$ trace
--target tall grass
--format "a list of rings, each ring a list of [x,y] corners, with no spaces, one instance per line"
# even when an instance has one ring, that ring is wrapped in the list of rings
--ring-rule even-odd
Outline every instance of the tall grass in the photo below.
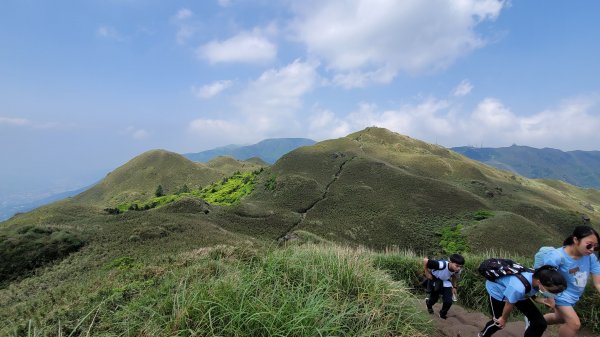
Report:
[[[338,246],[305,244],[300,246],[255,250],[229,246],[219,246],[209,249],[202,249],[179,256],[171,263],[171,269],[149,277],[135,263],[129,267],[112,269],[113,279],[99,292],[99,304],[90,307],[86,314],[61,327],[63,336],[315,336],[436,336],[435,328],[429,323],[429,316],[419,307],[416,299],[406,288],[403,282],[396,282],[384,271],[373,267],[373,253]],[[55,335],[60,326],[38,325],[34,322],[26,329],[38,336]]]

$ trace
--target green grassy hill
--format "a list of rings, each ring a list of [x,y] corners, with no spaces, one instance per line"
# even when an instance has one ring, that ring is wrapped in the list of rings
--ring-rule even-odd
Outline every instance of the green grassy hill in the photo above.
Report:
[[[142,201],[153,197],[160,184],[165,194],[175,193],[186,186],[190,189],[197,189],[230,175],[237,171],[251,171],[264,166],[257,161],[251,162],[239,161],[229,157],[218,157],[205,164],[193,162],[178,154],[162,150],[151,150],[136,157],[107,175],[108,176],[95,186],[73,198],[75,202],[94,204],[106,207],[115,207],[120,204],[138,200]]]
[[[368,128],[343,138],[321,142],[309,147],[300,148],[285,155],[262,175],[262,186],[233,210],[236,216],[223,216],[222,226],[254,235],[257,227],[243,224],[256,222],[256,218],[269,219],[277,217],[278,228],[267,233],[273,240],[298,229],[314,233],[329,240],[380,249],[394,245],[426,252],[439,252],[442,229],[462,224],[460,234],[471,249],[490,248],[531,254],[541,245],[558,244],[581,222],[582,213],[586,215],[596,224],[600,218],[598,212],[600,191],[584,190],[565,184],[558,188],[556,183],[528,179],[484,165],[442,147],[426,143],[379,128]],[[477,217],[478,212],[490,212],[483,220]]]

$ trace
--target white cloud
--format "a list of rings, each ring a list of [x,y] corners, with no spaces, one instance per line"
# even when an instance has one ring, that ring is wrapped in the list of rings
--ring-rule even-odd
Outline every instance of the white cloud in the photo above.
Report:
[[[188,130],[191,136],[204,142],[210,142],[212,136],[216,139],[229,139],[228,143],[235,142],[242,142],[242,143],[275,137],[288,137],[301,134],[299,133],[307,127],[300,121],[300,114],[303,103],[303,97],[315,87],[318,79],[316,71],[318,65],[297,60],[283,68],[266,70],[261,76],[247,85],[238,96],[232,99],[236,113],[225,118],[218,118],[214,119],[206,118],[197,119],[191,122]]]
[[[122,132],[122,133],[129,136],[135,140],[141,140],[145,139],[149,137],[149,132],[143,129],[139,129],[135,127],[131,126],[127,128]]]
[[[355,74],[361,72],[373,73],[383,69],[393,77],[398,71],[412,73],[427,72],[447,67],[460,57],[486,44],[486,39],[475,31],[475,27],[482,22],[494,20],[498,16],[505,5],[505,1],[491,0],[465,0],[457,1],[435,0],[430,1],[408,0],[400,2],[388,0],[351,0],[342,2],[331,0],[308,0],[294,5],[294,10],[297,16],[291,27],[297,39],[305,44],[309,53],[325,61],[326,66],[339,72],[354,74],[353,78],[361,77]],[[348,79],[338,83],[346,84],[358,81]],[[364,80],[358,80],[359,86],[364,84]]]
[[[319,109],[310,116],[308,124],[308,137],[315,140],[333,139],[345,136],[352,132],[350,124],[346,121],[337,117],[333,112],[325,109]]]
[[[64,124],[62,125],[56,122],[46,122],[32,121],[27,119],[21,118],[4,117],[0,117],[0,126],[3,125],[13,126],[20,127],[26,127],[34,129],[43,129],[64,128],[68,128],[76,126],[71,124]]]
[[[33,128],[40,129],[50,129],[62,127],[61,126],[59,123],[55,122],[48,122],[41,124],[37,124],[33,125]],[[70,125],[62,125],[63,128],[64,127],[74,127],[74,125],[72,124]]]
[[[582,96],[564,100],[558,107],[540,112],[534,115],[520,118],[515,135],[516,142],[520,144],[541,147],[554,147],[564,149],[582,149],[599,150],[600,144],[597,135],[600,128],[600,95],[592,95],[590,96]]]
[[[179,20],[184,20],[192,17],[193,16],[193,12],[190,10],[186,8],[181,8],[176,14],[174,18],[176,20],[181,21]]]
[[[225,144],[219,143],[226,138],[229,144],[234,143],[240,144],[258,140],[257,136],[252,128],[238,120],[234,120],[230,121],[221,119],[208,119],[200,118],[191,121],[188,127],[188,132],[192,138],[199,139],[205,147],[216,146],[221,146]]]
[[[405,104],[395,109],[382,110],[375,104],[361,103],[356,111],[342,116],[336,116],[333,112],[325,110],[317,111],[312,117],[308,133],[320,139],[340,137],[339,130],[343,130],[346,134],[372,125],[386,128],[422,140],[447,146],[480,145],[491,147],[509,146],[514,143],[536,147],[550,147],[566,150],[598,150],[600,143],[596,135],[600,129],[600,94],[573,98],[562,102],[557,107],[526,116],[517,115],[496,98],[486,98],[479,103],[473,111],[461,111],[461,107],[452,102],[431,97],[424,98],[415,103]]]
[[[390,83],[396,75],[396,71],[388,67],[384,67],[373,71],[359,72],[361,71],[354,71],[343,73],[339,73],[334,76],[333,83],[344,88],[363,88],[375,83],[382,84]]]
[[[207,60],[211,63],[231,62],[250,63],[265,63],[273,61],[276,57],[277,53],[277,48],[275,44],[271,43],[265,34],[265,31],[257,28],[250,32],[242,32],[224,41],[212,41],[204,45],[199,47],[196,51],[197,56]]]
[[[22,118],[1,117],[0,117],[0,125],[19,126],[25,126],[30,124],[30,121],[26,119]]]
[[[182,8],[171,18],[171,22],[175,24],[178,28],[176,35],[176,40],[178,44],[185,44],[189,39],[193,37],[197,30],[192,21],[190,21],[194,14],[192,11],[186,8]]]
[[[508,129],[516,126],[517,120],[517,116],[516,116],[498,100],[493,98],[487,98],[478,104],[476,109],[471,116],[473,122],[482,127],[487,127],[497,129]]]
[[[104,25],[99,27],[98,27],[96,31],[96,35],[102,38],[118,41],[120,42],[125,40],[123,36],[118,32],[116,28],[109,26]]]
[[[195,33],[195,29],[191,27],[187,26],[185,26],[179,28],[176,34],[176,40],[178,44],[185,44],[187,40],[189,40]]]
[[[464,80],[454,89],[453,94],[455,96],[464,96],[469,94],[472,90],[473,89],[473,85],[468,80]]]
[[[227,88],[231,87],[233,82],[229,80],[220,80],[222,81],[217,81],[213,83],[199,87],[192,86],[192,91],[194,95],[200,98],[204,98],[204,99],[213,97],[217,95]]]
[[[302,97],[314,88],[318,78],[316,70],[317,65],[297,60],[281,69],[272,69],[265,72],[256,80],[249,84],[236,100],[235,104],[246,117],[253,119],[254,127],[260,130],[272,130],[276,128],[286,129],[292,126],[291,119],[302,105]]]
[[[132,135],[133,138],[137,140],[141,140],[146,138],[150,135],[149,134],[146,130],[140,129],[141,130],[136,130]]]

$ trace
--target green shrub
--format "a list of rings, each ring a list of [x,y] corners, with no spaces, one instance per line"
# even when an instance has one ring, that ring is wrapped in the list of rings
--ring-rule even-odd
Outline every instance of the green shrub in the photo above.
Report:
[[[494,216],[494,213],[491,211],[484,210],[480,210],[480,211],[475,212],[473,216],[474,220],[480,221]]]
[[[469,251],[469,247],[465,237],[462,233],[464,226],[461,224],[457,224],[459,225],[453,226],[447,225],[442,227],[439,232],[439,235],[441,235],[440,243],[439,243],[444,253],[448,254],[457,253],[464,253]]]
[[[264,187],[265,185],[265,190],[273,191],[276,187],[276,177],[273,173],[266,181]]]
[[[164,206],[182,199],[192,197],[200,198],[212,204],[225,205],[232,205],[237,203],[245,196],[249,194],[254,190],[256,177],[261,171],[252,171],[254,172],[235,173],[231,177],[226,177],[219,181],[199,190],[189,191],[186,185],[175,194],[165,195],[156,193],[156,196],[145,201],[136,201],[129,203],[121,204],[115,209],[104,209],[110,214],[118,214],[127,211],[142,211]]]
[[[255,172],[248,172],[242,173],[236,172],[233,176],[225,178],[222,181],[212,184],[201,190],[198,194],[204,200],[212,204],[227,205],[231,205],[239,202],[241,198],[249,194],[254,190],[255,180],[257,173]]]
[[[25,226],[18,229],[14,232],[4,229],[0,235],[0,285],[5,282],[25,275],[37,268],[63,258],[71,253],[80,249],[84,244],[83,239],[77,235],[69,231],[61,230],[47,227],[29,226]]]

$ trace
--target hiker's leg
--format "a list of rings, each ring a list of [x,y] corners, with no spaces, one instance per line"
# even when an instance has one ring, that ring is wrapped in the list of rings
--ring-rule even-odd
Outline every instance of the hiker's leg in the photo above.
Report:
[[[564,322],[559,329],[559,337],[574,337],[577,333],[581,327],[581,323],[579,318],[577,314],[572,306],[556,306],[556,313],[561,317]]]
[[[529,320],[529,326],[525,332],[524,337],[541,337],[547,327],[547,323],[543,316],[531,299],[527,299],[522,301],[518,301],[515,305],[517,309],[523,313]]]
[[[564,319],[560,315],[556,309],[554,309],[554,312],[548,313],[544,315],[544,319],[545,319],[548,325],[560,324],[564,323]]]
[[[503,301],[499,301],[488,295],[490,303],[490,309],[492,316],[492,320],[486,323],[485,327],[483,329],[480,333],[480,337],[489,337],[497,331],[501,329],[495,324],[495,320],[501,317],[504,308],[505,302]]]
[[[435,303],[437,303],[440,293],[440,291],[432,290],[430,294],[429,293],[428,308],[432,308]]]
[[[440,311],[440,315],[441,317],[445,317],[453,303],[452,300],[452,287],[443,287],[442,290],[442,298],[443,302],[442,307]]]

